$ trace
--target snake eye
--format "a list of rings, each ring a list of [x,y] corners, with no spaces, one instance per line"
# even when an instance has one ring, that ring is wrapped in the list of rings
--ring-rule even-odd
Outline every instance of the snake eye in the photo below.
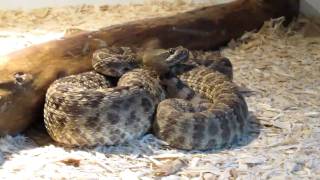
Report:
[[[232,65],[229,59],[225,57],[222,58],[222,63],[223,65],[228,67],[232,67]]]
[[[176,49],[170,48],[169,51],[170,54],[174,54],[175,50]]]

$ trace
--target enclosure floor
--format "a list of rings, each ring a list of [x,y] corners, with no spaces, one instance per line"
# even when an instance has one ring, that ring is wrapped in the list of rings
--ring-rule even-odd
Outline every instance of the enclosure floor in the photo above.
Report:
[[[123,145],[110,147],[102,146],[91,149],[67,149],[55,145],[39,146],[23,134],[18,136],[9,136],[0,138],[0,179],[45,179],[49,178],[58,179],[96,179],[106,177],[117,179],[153,179],[157,178],[174,179],[241,179],[315,179],[320,176],[320,36],[320,29],[318,24],[307,19],[302,18],[285,29],[281,24],[282,18],[267,22],[259,32],[250,32],[245,34],[238,40],[230,42],[228,46],[222,49],[222,53],[232,61],[234,68],[234,79],[246,97],[251,115],[251,121],[252,130],[246,141],[239,145],[232,148],[207,152],[189,152],[171,149],[164,143],[149,135]],[[159,15],[167,15],[191,9],[196,6],[180,1],[174,4],[156,3],[137,6],[97,7],[87,6],[52,9],[42,9],[30,12],[12,11],[0,11],[0,53],[4,54],[23,47],[63,36],[64,32],[77,31],[77,29],[92,30],[108,25],[146,17],[153,17]],[[209,58],[214,52],[201,52],[204,58]],[[165,173],[170,176],[162,177]]]

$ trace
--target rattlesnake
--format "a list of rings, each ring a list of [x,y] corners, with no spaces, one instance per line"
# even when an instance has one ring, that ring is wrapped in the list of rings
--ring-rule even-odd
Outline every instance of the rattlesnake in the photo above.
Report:
[[[226,59],[209,63],[204,60],[192,61],[188,59],[188,50],[182,47],[172,48],[168,50],[158,49],[139,53],[131,48],[123,47],[112,47],[96,51],[93,55],[93,65],[94,71],[73,75],[56,80],[47,91],[44,111],[45,123],[48,132],[55,141],[68,145],[89,146],[100,144],[109,145],[119,144],[147,133],[150,127],[157,137],[167,142],[170,146],[182,149],[197,149],[201,150],[224,147],[235,142],[242,136],[246,129],[248,112],[246,102],[237,90],[236,86],[232,81],[232,67],[230,62]]]

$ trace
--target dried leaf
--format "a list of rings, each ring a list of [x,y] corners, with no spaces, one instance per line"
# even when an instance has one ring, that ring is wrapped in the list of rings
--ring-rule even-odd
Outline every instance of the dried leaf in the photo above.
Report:
[[[69,166],[79,167],[80,165],[80,160],[78,159],[68,158],[70,159],[66,159],[59,161]]]

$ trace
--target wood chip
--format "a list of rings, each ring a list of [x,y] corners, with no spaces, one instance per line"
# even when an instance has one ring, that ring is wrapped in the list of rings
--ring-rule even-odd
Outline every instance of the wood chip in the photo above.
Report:
[[[185,160],[178,159],[171,161],[167,162],[164,164],[155,168],[154,173],[157,176],[168,176],[176,173],[182,169],[180,168],[182,168],[187,165],[187,162]]]
[[[80,160],[78,159],[68,158],[70,159],[66,159],[59,161],[69,166],[79,167],[80,165]]]

